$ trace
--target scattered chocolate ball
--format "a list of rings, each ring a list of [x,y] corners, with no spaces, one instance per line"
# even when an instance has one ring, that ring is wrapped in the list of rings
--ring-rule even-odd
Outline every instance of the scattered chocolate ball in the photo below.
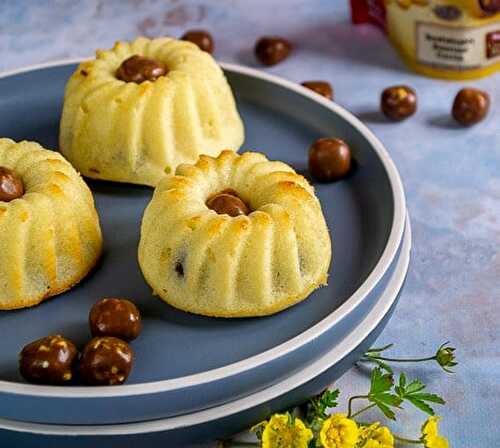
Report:
[[[303,86],[329,99],[333,99],[333,91],[331,86],[328,82],[324,81],[306,81],[302,83],[302,87]]]
[[[105,298],[98,301],[91,309],[89,315],[89,324],[92,336],[113,336],[128,341],[130,341],[138,337],[142,329],[141,317],[138,308],[130,301],[125,299],[113,298]]]
[[[351,165],[351,152],[349,146],[342,140],[334,138],[320,138],[314,142],[309,151],[309,168],[310,172],[317,180],[327,182],[337,180],[343,177],[350,171]]]
[[[215,211],[219,214],[226,214],[232,217],[243,215],[248,215],[250,212],[250,210],[246,203],[238,197],[237,193],[231,190],[224,190],[208,199],[206,203],[207,207]]]
[[[410,87],[402,85],[388,87],[382,92],[380,105],[382,111],[386,117],[394,121],[399,121],[408,118],[416,112],[417,106],[417,99],[416,92]]]
[[[128,377],[131,371],[133,363],[133,351],[126,342],[114,337],[94,337],[84,348],[80,361],[79,371],[81,380],[86,384],[95,385],[115,385],[124,383]]]
[[[488,112],[490,104],[490,99],[487,93],[478,89],[472,88],[462,88],[457,94],[454,100],[452,111],[453,118],[459,123],[464,126],[474,125],[484,119]]]
[[[258,60],[264,65],[271,66],[279,63],[288,57],[291,51],[292,47],[290,42],[283,38],[274,36],[269,36],[267,37],[263,37],[258,40],[255,47],[255,54]]]
[[[116,77],[121,80],[127,82],[133,82],[139,84],[146,81],[154,81],[167,73],[167,67],[162,63],[153,59],[138,55],[133,55],[122,62],[122,63],[116,72]]]
[[[72,380],[72,366],[77,357],[78,351],[74,344],[67,339],[59,335],[52,335],[37,340],[25,346],[22,350],[19,357],[19,367],[21,375],[28,381],[34,383],[57,385],[66,384]]]
[[[212,54],[214,50],[214,42],[212,37],[210,33],[204,30],[188,30],[181,38],[181,40],[189,41],[195,44],[202,50],[208,53]]]
[[[8,202],[24,195],[24,187],[23,182],[20,176],[14,171],[8,168],[4,167],[0,167],[0,201]]]

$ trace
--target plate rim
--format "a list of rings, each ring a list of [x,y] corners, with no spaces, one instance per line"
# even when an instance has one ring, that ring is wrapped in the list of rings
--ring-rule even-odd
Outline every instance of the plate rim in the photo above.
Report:
[[[402,243],[402,250],[395,269],[387,286],[382,293],[376,305],[358,325],[356,329],[363,328],[356,334],[352,333],[338,345],[320,357],[301,371],[269,387],[250,395],[222,405],[189,414],[141,422],[105,425],[63,425],[36,423],[5,419],[0,418],[0,429],[18,432],[40,434],[52,436],[122,436],[138,434],[157,433],[191,427],[200,424],[206,424],[250,409],[263,404],[301,386],[324,372],[338,361],[348,355],[352,349],[369,335],[389,311],[402,288],[409,269],[412,246],[412,233],[409,215],[406,212],[405,231]],[[371,326],[364,326],[364,322],[370,322]]]
[[[317,103],[341,117],[362,134],[370,144],[384,167],[390,183],[394,204],[394,212],[389,237],[380,257],[375,266],[364,281],[342,305],[301,334],[265,351],[230,364],[193,374],[165,380],[117,386],[96,386],[92,387],[78,386],[67,387],[60,386],[36,385],[0,379],[0,393],[37,397],[66,398],[95,398],[141,396],[194,387],[224,379],[258,367],[293,352],[321,335],[358,306],[383,277],[397,253],[405,229],[406,202],[404,188],[398,171],[386,148],[370,129],[349,111],[336,103],[317,94],[295,82],[254,68],[232,63],[218,62],[223,70],[258,79],[288,89]],[[0,73],[0,79],[44,69],[56,68],[61,66],[78,64],[91,57],[80,57],[34,64]]]

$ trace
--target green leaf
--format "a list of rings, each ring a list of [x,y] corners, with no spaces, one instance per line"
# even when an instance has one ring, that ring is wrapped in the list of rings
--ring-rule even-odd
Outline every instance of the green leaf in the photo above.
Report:
[[[392,420],[396,420],[395,415],[395,414],[388,406],[381,402],[375,399],[371,399],[370,401],[371,401],[377,405],[377,406],[386,417]]]
[[[421,390],[425,389],[426,386],[420,380],[416,379],[413,381],[405,388],[406,394],[412,394]]]
[[[434,410],[428,405],[423,401],[422,401],[410,396],[404,398],[411,403],[416,407],[426,413],[432,416],[433,415],[435,414]]]
[[[392,374],[386,373],[388,374],[383,374],[381,368],[377,367],[372,370],[371,378],[370,395],[375,395],[379,393],[386,392],[392,389],[393,385],[393,378]]]
[[[426,402],[441,404],[445,404],[445,401],[439,396],[435,394],[425,392],[421,392],[427,387],[420,380],[416,379],[407,384],[407,379],[402,372],[399,379],[399,385],[395,387],[395,391],[398,397],[402,400],[406,400],[422,411],[430,415],[434,415],[434,411],[430,405]]]
[[[378,401],[383,402],[383,403],[391,406],[398,407],[402,403],[402,399],[399,397],[395,395],[387,393],[381,393],[374,396],[373,397]]]
[[[401,372],[399,380],[399,385],[395,387],[396,392],[399,396],[403,397],[409,394],[412,394],[424,389],[425,385],[421,381],[417,379],[413,380],[410,384],[407,385],[407,380],[405,375]]]
[[[412,397],[420,400],[427,401],[443,405],[446,404],[445,400],[441,397],[435,394],[427,393],[415,393],[417,394],[412,394]]]
[[[380,367],[376,367],[372,370],[370,391],[368,395],[368,400],[376,405],[386,417],[395,420],[395,414],[391,408],[392,407],[399,407],[402,401],[401,397],[391,393],[394,385],[393,375],[389,373],[384,373]]]
[[[399,379],[399,387],[404,390],[406,385],[406,377],[404,373],[401,373]]]
[[[338,405],[337,400],[339,396],[341,390],[337,389],[332,391],[330,390],[325,390],[323,394],[321,395],[320,400],[320,404],[326,409],[324,410],[335,407]]]
[[[307,407],[306,420],[310,423],[316,419],[327,418],[327,410],[337,406],[338,405],[337,400],[340,393],[339,389],[334,390],[330,390],[326,389],[323,393],[311,399],[308,403]]]

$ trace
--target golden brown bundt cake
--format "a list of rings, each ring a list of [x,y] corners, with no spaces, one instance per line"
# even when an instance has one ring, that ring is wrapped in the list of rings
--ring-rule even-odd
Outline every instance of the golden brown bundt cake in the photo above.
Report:
[[[326,283],[331,257],[331,242],[320,204],[311,185],[284,162],[270,161],[262,154],[250,152],[239,155],[231,151],[224,151],[216,158],[202,155],[195,165],[180,165],[174,174],[163,179],[157,187],[143,217],[138,257],[143,275],[156,294],[176,308],[203,315],[225,317],[240,317],[268,315],[284,309],[306,298],[314,289]]]
[[[0,236],[0,251],[2,258],[0,265],[0,310],[12,309],[33,306],[45,299],[65,291],[80,281],[96,263],[102,250],[102,238],[98,217],[91,192],[77,172],[59,153],[42,148],[38,143],[24,141],[17,143],[9,139],[0,138]]]
[[[109,51],[97,50],[96,59],[82,63],[71,77],[66,86],[64,105],[60,127],[60,151],[85,177],[155,186],[166,173],[173,172],[180,163],[194,163],[201,153],[215,156],[227,148],[237,151],[244,139],[243,125],[239,116],[231,90],[221,69],[210,55],[189,42],[166,38],[153,39],[139,38],[132,42],[119,42]]]

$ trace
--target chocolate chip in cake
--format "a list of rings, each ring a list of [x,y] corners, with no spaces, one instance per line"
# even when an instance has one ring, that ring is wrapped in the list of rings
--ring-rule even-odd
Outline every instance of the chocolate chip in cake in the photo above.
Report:
[[[174,268],[177,274],[181,277],[185,276],[184,275],[184,268],[182,263],[180,262],[176,262],[175,264],[175,268]]]

